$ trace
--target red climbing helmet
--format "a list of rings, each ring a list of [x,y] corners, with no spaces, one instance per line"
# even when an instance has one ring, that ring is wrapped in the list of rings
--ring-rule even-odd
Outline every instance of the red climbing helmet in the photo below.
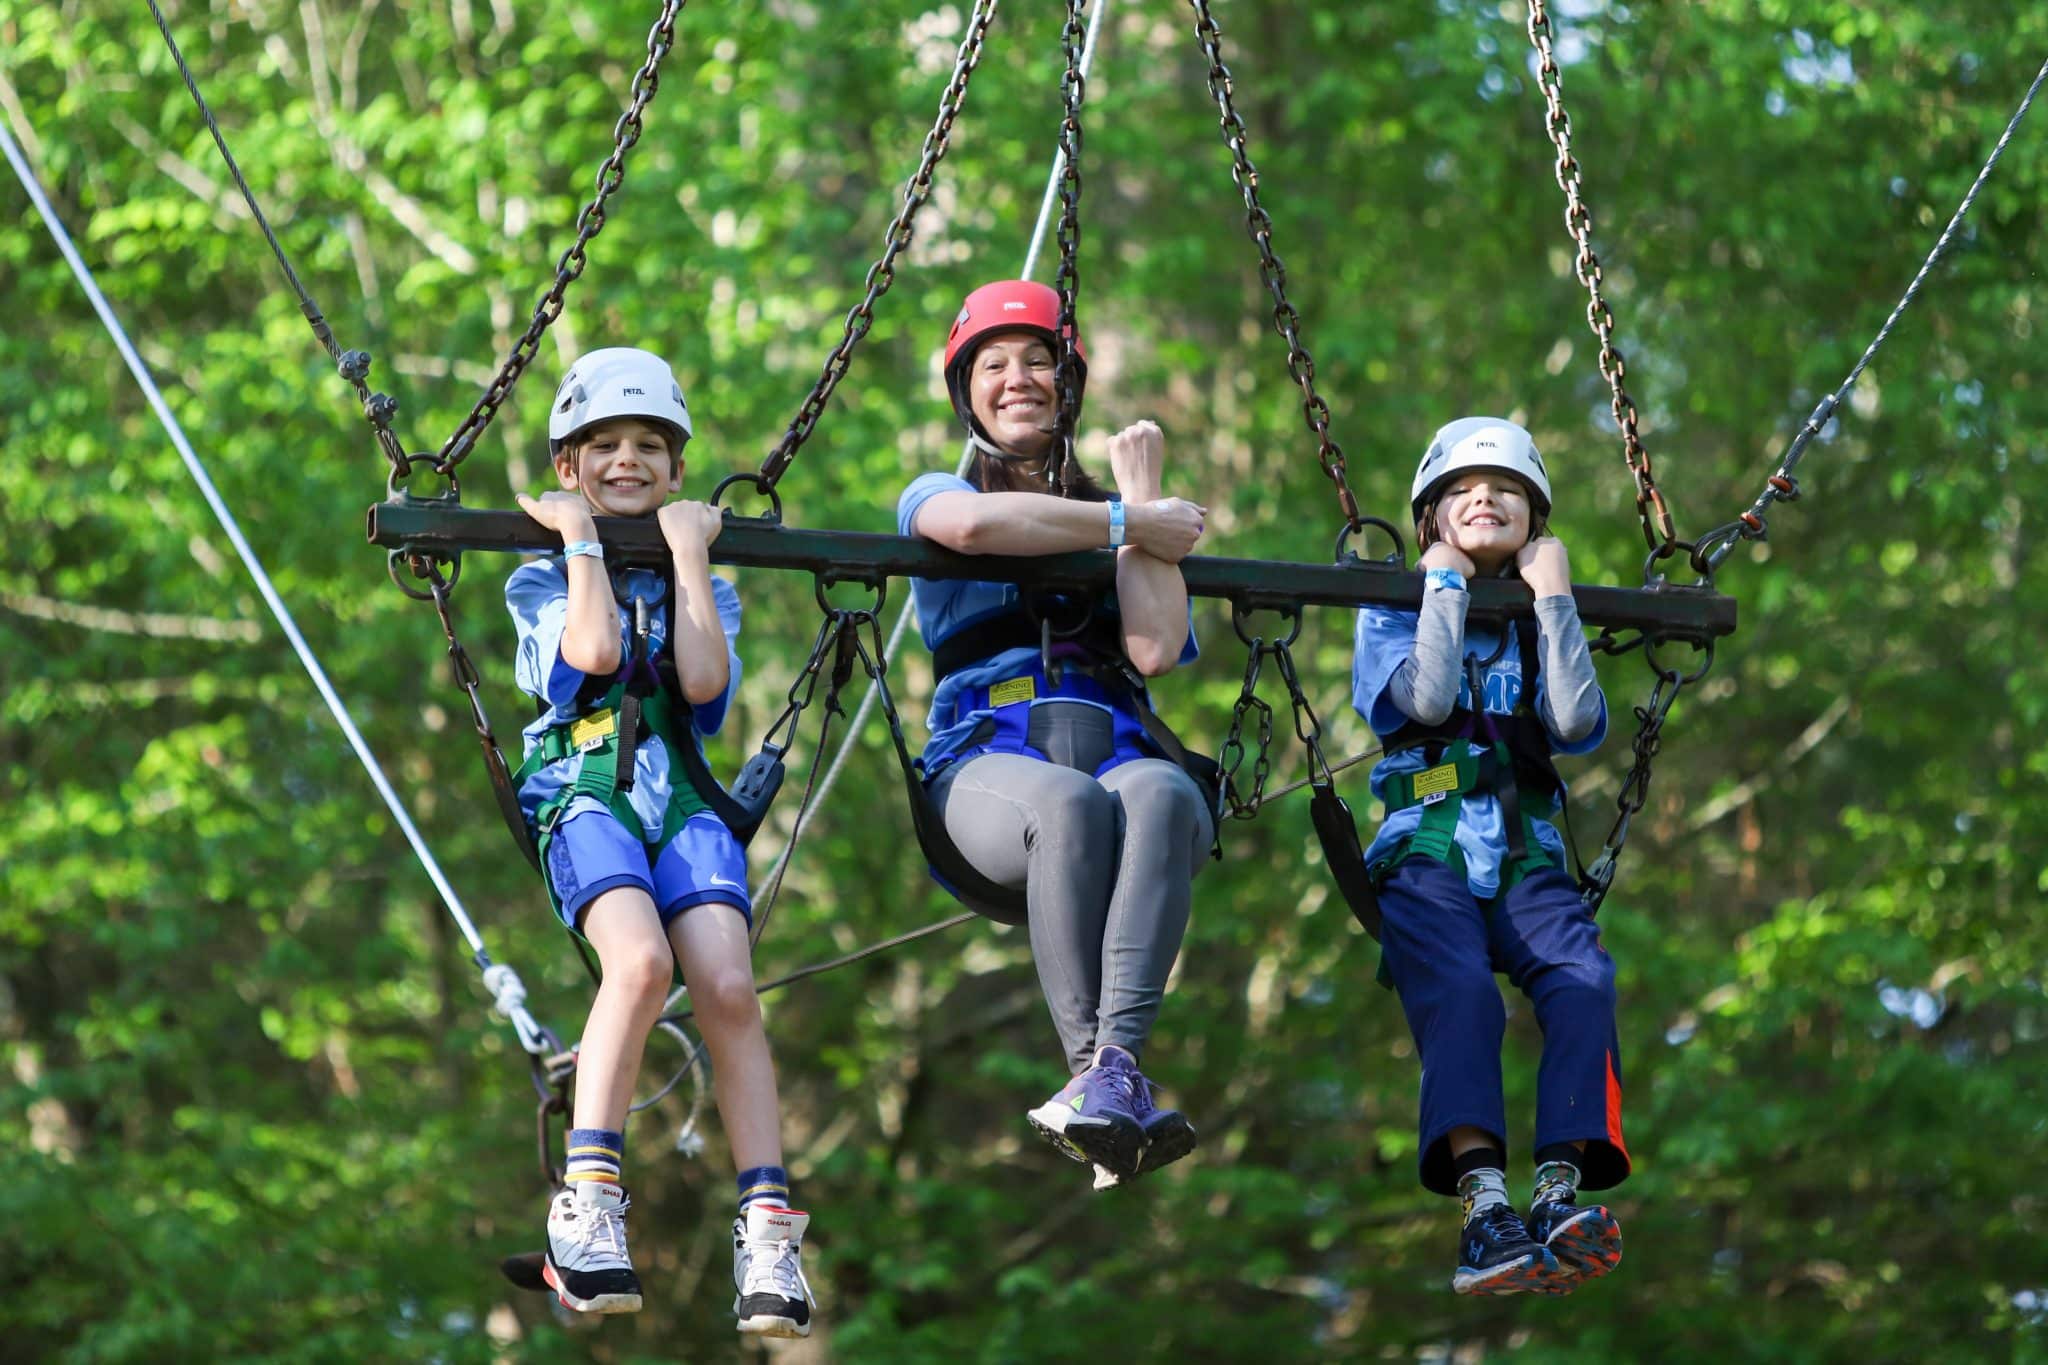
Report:
[[[967,380],[968,366],[981,341],[995,334],[1020,330],[1040,336],[1056,353],[1058,341],[1059,295],[1055,289],[1044,284],[1016,279],[988,283],[974,290],[966,298],[950,329],[944,357],[945,383],[957,414],[976,436],[982,435],[971,412]],[[1085,389],[1087,366],[1085,351],[1077,334],[1073,351],[1077,400]]]

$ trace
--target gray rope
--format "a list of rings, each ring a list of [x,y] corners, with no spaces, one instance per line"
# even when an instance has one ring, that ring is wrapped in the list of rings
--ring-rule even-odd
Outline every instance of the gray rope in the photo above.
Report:
[[[2048,75],[2048,61],[2044,61],[1953,215],[1893,309],[1841,384],[1818,404],[1791,441],[1759,496],[1738,519],[1703,536],[1691,554],[1694,568],[1709,578],[1742,539],[1763,539],[1766,533],[1765,515],[1776,502],[1794,500],[1800,494],[1793,472],[1813,441],[1827,425],[1941,259],[1990,174],[1997,165]]]
[[[524,1007],[524,989],[511,967],[492,962],[473,923],[337,693],[181,427],[26,162],[5,124],[0,122],[0,147],[56,244],[279,625],[467,941],[499,1008],[512,1022],[527,1053],[543,1057],[560,1046]]]

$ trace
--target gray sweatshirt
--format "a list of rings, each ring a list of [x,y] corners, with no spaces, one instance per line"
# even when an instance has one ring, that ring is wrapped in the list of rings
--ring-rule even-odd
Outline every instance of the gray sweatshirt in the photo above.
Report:
[[[1433,578],[1426,581],[1412,654],[1398,666],[1389,681],[1388,693],[1399,710],[1420,723],[1435,724],[1447,718],[1456,704],[1461,680],[1468,592]],[[1586,640],[1570,594],[1536,599],[1539,668],[1545,683],[1538,714],[1553,734],[1568,744],[1589,734],[1600,719],[1601,698]],[[1524,687],[1533,687],[1533,679],[1524,679]]]

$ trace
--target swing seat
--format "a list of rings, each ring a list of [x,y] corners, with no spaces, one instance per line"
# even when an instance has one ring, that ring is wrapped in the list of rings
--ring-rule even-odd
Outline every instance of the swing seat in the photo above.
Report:
[[[1353,916],[1376,943],[1380,939],[1381,917],[1374,882],[1366,866],[1356,824],[1348,804],[1331,786],[1316,786],[1311,799],[1311,819],[1326,862]]]

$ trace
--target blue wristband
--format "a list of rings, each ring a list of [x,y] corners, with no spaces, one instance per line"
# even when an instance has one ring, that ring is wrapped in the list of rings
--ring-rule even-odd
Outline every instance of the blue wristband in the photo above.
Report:
[[[1453,568],[1439,567],[1426,571],[1425,577],[1429,587],[1462,591],[1466,590],[1466,582],[1462,574]]]
[[[604,557],[604,548],[600,542],[593,540],[577,540],[565,542],[563,549],[564,558],[587,556],[603,561]]]
[[[1109,514],[1109,548],[1115,549],[1124,546],[1126,538],[1125,504],[1119,499],[1113,499],[1108,502]]]

